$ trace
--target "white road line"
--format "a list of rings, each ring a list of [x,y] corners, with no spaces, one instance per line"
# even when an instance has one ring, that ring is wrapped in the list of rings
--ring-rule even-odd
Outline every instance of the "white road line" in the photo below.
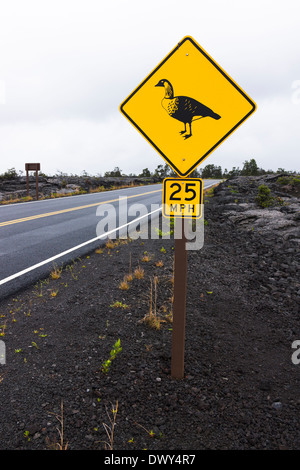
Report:
[[[89,240],[67,250],[45,260],[41,262],[31,266],[21,271],[1,280],[0,281],[0,286],[23,275],[42,266],[59,258],[76,250],[96,241],[106,237],[113,233],[114,233],[130,225],[131,224],[151,215],[156,212],[162,210],[162,206],[160,208],[148,213],[145,215],[139,217],[128,223],[118,227],[111,231]],[[202,189],[207,189],[217,183],[213,183],[209,185]]]
[[[23,275],[42,266],[59,258],[76,250],[96,241],[106,237],[128,226],[133,223],[135,223],[144,218],[149,216],[154,213],[162,210],[162,207],[159,208],[135,219],[134,220],[116,228],[99,236],[89,240],[67,250],[45,260],[38,263],[27,268],[4,279],[0,280],[0,286]]]

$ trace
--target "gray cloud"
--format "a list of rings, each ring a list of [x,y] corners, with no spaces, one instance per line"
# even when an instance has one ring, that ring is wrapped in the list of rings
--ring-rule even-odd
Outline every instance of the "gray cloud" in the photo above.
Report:
[[[13,166],[22,170],[26,159],[41,161],[45,172],[61,171],[79,173],[84,169],[89,172],[103,172],[117,166],[128,172],[138,172],[147,166],[152,169],[164,161],[159,155],[119,113],[119,105],[186,34],[191,35],[252,98],[258,105],[258,111],[204,162],[219,164],[223,167],[242,166],[243,160],[255,157],[261,167],[277,169],[278,165],[290,169],[298,169],[299,133],[299,117],[300,105],[292,102],[292,83],[300,79],[298,18],[300,10],[298,1],[256,0],[241,2],[236,0],[186,1],[184,5],[178,0],[153,1],[148,4],[135,0],[109,2],[89,0],[44,1],[29,0],[25,2],[13,0],[0,8],[0,41],[4,46],[0,52],[0,83],[5,83],[5,104],[0,100],[0,173]]]

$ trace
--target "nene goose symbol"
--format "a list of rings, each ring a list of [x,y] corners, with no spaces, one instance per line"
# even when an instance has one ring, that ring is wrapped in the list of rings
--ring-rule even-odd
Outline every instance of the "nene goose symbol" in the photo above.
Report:
[[[172,118],[176,119],[184,123],[185,129],[179,133],[182,134],[185,139],[192,137],[192,122],[205,117],[210,117],[217,120],[221,117],[206,106],[192,98],[184,96],[174,96],[173,88],[170,82],[166,79],[162,79],[154,86],[159,87],[164,87],[165,91],[165,95],[161,102],[162,106]],[[186,135],[187,129],[187,125],[188,123],[190,133]]]

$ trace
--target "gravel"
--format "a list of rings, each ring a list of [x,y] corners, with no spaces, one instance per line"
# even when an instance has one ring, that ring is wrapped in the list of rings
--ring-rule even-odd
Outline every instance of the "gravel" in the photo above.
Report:
[[[262,178],[238,178],[221,184],[205,202],[205,241],[202,250],[188,252],[188,282],[186,308],[185,372],[182,380],[173,379],[170,374],[171,358],[172,324],[169,315],[172,309],[174,240],[126,240],[111,249],[104,247],[102,253],[92,253],[62,270],[61,276],[58,280],[47,279],[0,302],[0,333],[6,349],[6,365],[0,365],[0,449],[21,449],[44,450],[58,447],[60,422],[63,411],[63,445],[72,450],[101,450],[112,446],[114,450],[199,450],[300,449],[299,392],[299,365],[292,363],[293,342],[300,339],[299,223],[299,197],[286,191],[284,202],[262,210],[254,203],[258,185],[262,183]],[[153,329],[143,320],[149,311],[152,284],[152,306],[161,318],[160,329]],[[144,278],[130,280],[127,292],[119,288],[120,281],[140,265],[144,270]],[[110,356],[110,352],[119,338],[122,349],[111,362],[106,375],[101,366]],[[105,429],[115,417],[114,442],[109,442]],[[263,180],[276,191],[276,179],[266,176]],[[151,261],[141,261],[146,251]],[[123,306],[113,307],[115,302],[121,302]],[[163,266],[155,265],[162,260]]]

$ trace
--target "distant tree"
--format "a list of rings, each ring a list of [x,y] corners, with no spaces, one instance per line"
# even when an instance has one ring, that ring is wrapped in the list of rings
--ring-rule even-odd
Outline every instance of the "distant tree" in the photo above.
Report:
[[[240,176],[241,172],[242,171],[238,168],[240,167],[233,167],[232,170],[231,169],[228,173],[228,177],[233,177]]]
[[[246,176],[257,176],[259,173],[259,169],[255,159],[252,159],[249,161],[246,160],[243,165],[243,169],[241,171],[241,175]]]
[[[107,177],[120,177],[122,176],[121,171],[123,171],[118,168],[120,167],[115,167],[113,171],[107,172],[105,172],[104,176]]]
[[[170,176],[171,170],[168,164],[165,164],[164,167],[161,163],[160,165],[158,165],[154,172],[154,176],[155,176],[161,179],[164,178],[168,176]]]
[[[209,164],[204,167],[202,171],[202,178],[214,178],[221,179],[222,177],[222,171],[221,166],[216,166],[212,164]]]
[[[1,179],[14,179],[18,178],[18,174],[15,168],[14,167],[9,169],[8,169],[5,173],[1,175]]]
[[[144,168],[146,169],[143,169],[141,174],[138,176],[143,177],[151,177],[151,173],[148,168]]]
[[[59,170],[57,170],[56,174],[53,176],[59,177],[61,178],[69,176],[68,175],[68,174]]]
[[[200,175],[200,171],[196,169],[188,176],[191,178],[198,178],[202,177]]]
[[[164,176],[164,172],[163,165],[159,164],[161,165],[158,165],[154,171],[154,176],[161,178],[165,177]]]
[[[164,166],[164,177],[166,177],[171,176],[172,170],[170,166],[166,163]]]
[[[122,176],[122,170],[119,169],[119,167],[115,167],[113,173],[114,173],[113,176],[118,177]]]
[[[168,174],[168,177],[177,177],[178,176],[176,172],[171,168],[170,169],[170,170]]]
[[[268,173],[274,173],[273,170],[269,171],[271,170],[267,170],[267,171],[262,168],[259,168],[259,175],[264,175]]]
[[[214,165],[212,164],[208,164],[210,165],[206,165],[202,170],[202,177],[205,178],[211,178],[213,173],[214,167]]]

